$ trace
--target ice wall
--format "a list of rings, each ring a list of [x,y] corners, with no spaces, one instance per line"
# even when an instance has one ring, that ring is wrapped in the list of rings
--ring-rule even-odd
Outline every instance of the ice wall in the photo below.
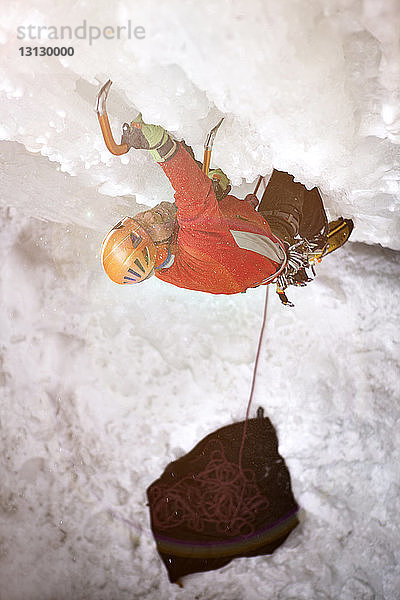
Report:
[[[400,11],[397,0],[310,0],[203,2],[186,1],[98,2],[95,6],[82,2],[59,5],[43,0],[32,5],[28,1],[7,7],[0,30],[3,60],[0,68],[2,180],[2,204],[19,208],[27,214],[66,223],[71,222],[104,232],[120,215],[137,212],[142,204],[153,205],[173,192],[155,164],[144,153],[132,151],[122,158],[112,157],[105,148],[93,108],[98,86],[109,77],[114,81],[108,107],[116,138],[123,123],[141,110],[145,120],[161,124],[192,145],[200,159],[206,132],[222,115],[226,117],[215,144],[214,162],[225,170],[235,185],[253,182],[259,173],[269,174],[273,167],[291,172],[307,186],[319,185],[331,215],[354,216],[357,226],[352,238],[400,249],[399,231],[400,51],[399,47]],[[60,40],[17,40],[17,27],[40,26],[109,26],[126,25],[130,19],[131,25],[145,27],[145,39],[74,40],[66,44],[75,47],[74,57],[21,57],[18,48],[22,46],[62,46]]]

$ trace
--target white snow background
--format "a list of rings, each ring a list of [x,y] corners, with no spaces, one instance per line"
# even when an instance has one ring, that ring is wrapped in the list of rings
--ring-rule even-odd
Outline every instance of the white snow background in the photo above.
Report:
[[[232,600],[363,600],[400,598],[399,381],[398,331],[400,307],[399,271],[400,7],[398,0],[299,0],[96,2],[23,2],[4,5],[0,30],[1,149],[0,514],[0,600],[129,600],[133,599]],[[290,292],[295,309],[283,308],[270,289],[267,326],[260,360],[253,411],[261,404],[277,429],[281,451],[291,472],[294,494],[304,511],[302,524],[273,556],[236,560],[222,570],[185,577],[183,590],[169,583],[151,534],[145,490],[167,465],[216,428],[244,418],[262,315],[265,288],[234,296],[214,296],[177,289],[153,278],[139,287],[115,286],[103,274],[98,255],[103,235],[122,217],[174,196],[162,171],[144,151],[114,158],[105,148],[94,110],[96,93],[109,77],[114,81],[107,106],[117,140],[122,123],[141,111],[146,122],[159,123],[192,145],[199,159],[206,133],[223,115],[225,119],[216,139],[212,162],[226,171],[239,198],[252,189],[258,173],[269,175],[273,167],[290,172],[309,187],[319,185],[330,217],[349,216],[356,222],[352,242],[323,261],[313,284]],[[114,26],[127,24],[145,27],[146,39],[75,41],[17,39],[17,26]],[[24,46],[75,46],[74,57],[21,57],[18,48]]]

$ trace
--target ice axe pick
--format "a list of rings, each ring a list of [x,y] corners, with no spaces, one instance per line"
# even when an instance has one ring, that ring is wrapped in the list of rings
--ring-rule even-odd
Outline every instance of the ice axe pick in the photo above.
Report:
[[[214,141],[217,132],[224,118],[221,118],[217,125],[212,128],[208,134],[204,146],[204,154],[202,171],[207,175],[208,175],[211,158],[211,154]]]

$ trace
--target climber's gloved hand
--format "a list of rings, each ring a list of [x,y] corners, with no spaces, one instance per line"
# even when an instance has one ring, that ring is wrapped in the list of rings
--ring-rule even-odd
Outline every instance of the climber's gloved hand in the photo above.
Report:
[[[123,132],[121,142],[127,144],[129,148],[144,149],[149,150],[151,154],[156,162],[164,162],[173,156],[177,152],[178,148],[177,144],[168,133],[165,129],[158,125],[149,124],[145,124],[140,113],[137,118],[129,124],[125,123],[123,126]]]
[[[230,182],[228,178],[223,171],[219,168],[217,169],[213,169],[209,170],[208,175],[209,178],[214,181],[218,181],[219,185],[220,185],[221,189],[225,191],[230,184]]]
[[[208,173],[208,177],[212,180],[213,186],[214,191],[216,195],[218,201],[222,200],[229,192],[231,189],[230,181],[223,171],[219,168],[217,169],[211,169]]]

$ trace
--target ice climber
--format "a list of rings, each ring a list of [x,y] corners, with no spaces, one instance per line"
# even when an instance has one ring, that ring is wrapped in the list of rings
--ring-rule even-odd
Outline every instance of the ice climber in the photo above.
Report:
[[[316,188],[310,191],[287,174],[274,170],[260,203],[254,194],[249,194],[243,201],[229,194],[229,179],[219,170],[212,170],[206,176],[187,144],[175,140],[161,126],[145,124],[140,116],[130,124],[124,124],[122,141],[128,148],[147,149],[168,178],[175,192],[175,203],[163,202],[152,208],[121,220],[107,235],[102,245],[102,260],[105,271],[111,280],[119,284],[137,284],[154,275],[159,279],[183,288],[217,294],[232,294],[275,281],[285,281],[302,285],[308,280],[305,269],[304,240],[314,240],[314,245],[307,244],[308,251],[321,251],[326,240],[327,222],[321,198]],[[298,250],[300,238],[303,255]]]

